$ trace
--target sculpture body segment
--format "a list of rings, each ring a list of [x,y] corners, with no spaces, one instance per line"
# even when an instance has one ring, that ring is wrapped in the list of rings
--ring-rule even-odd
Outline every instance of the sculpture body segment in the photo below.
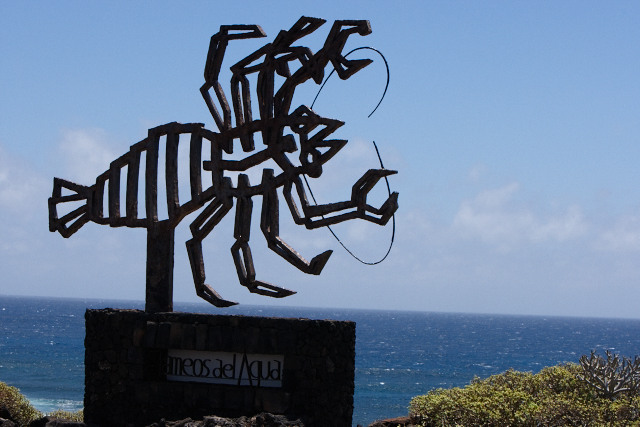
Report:
[[[202,209],[190,225],[192,237],[186,244],[197,294],[218,308],[236,304],[223,298],[206,283],[202,242],[235,205],[234,243],[231,250],[240,283],[254,293],[279,298],[291,295],[293,291],[256,279],[249,241],[254,196],[262,196],[260,227],[270,249],[305,273],[319,275],[332,252],[327,250],[308,261],[279,237],[279,191],[281,191],[295,223],[312,229],[358,218],[385,225],[396,211],[398,194],[394,192],[379,208],[367,204],[367,195],[380,179],[397,172],[382,168],[368,170],[353,186],[350,200],[319,205],[309,204],[302,176],[319,177],[322,173],[322,165],[332,158],[348,141],[327,138],[344,123],[338,120],[322,117],[303,104],[291,111],[291,104],[296,87],[310,79],[318,84],[322,83],[326,66],[330,63],[341,79],[346,79],[369,64],[371,60],[347,60],[341,52],[350,34],[368,35],[371,31],[368,21],[335,21],[323,47],[315,54],[308,48],[291,44],[321,27],[325,20],[303,17],[289,30],[280,32],[272,43],[267,44],[231,67],[231,104],[218,79],[224,55],[229,40],[264,37],[264,31],[257,25],[225,25],[212,37],[204,73],[205,83],[200,90],[218,129],[214,131],[206,130],[203,124],[169,123],[149,130],[147,138],[133,145],[127,153],[112,162],[109,169],[98,177],[93,185],[83,186],[55,177],[52,196],[49,200],[49,228],[68,238],[88,221],[113,226],[142,227],[147,229],[147,275],[146,312],[172,311],[172,292],[174,229],[185,216]],[[188,144],[189,195],[178,194],[178,152],[180,144]],[[258,103],[259,119],[253,118],[249,75],[257,73],[255,91]],[[260,182],[251,183],[246,172],[268,161],[278,169],[263,167]],[[58,211],[68,203],[82,205],[62,215]],[[164,177],[158,177],[159,157],[165,158]],[[235,148],[248,155],[240,159],[229,159]],[[166,200],[166,218],[159,218],[158,206]],[[159,179],[164,179],[164,194],[158,192]],[[203,174],[209,174],[211,185],[203,185]],[[276,87],[276,74],[285,79],[280,87]],[[237,184],[233,184],[230,174],[237,174]]]

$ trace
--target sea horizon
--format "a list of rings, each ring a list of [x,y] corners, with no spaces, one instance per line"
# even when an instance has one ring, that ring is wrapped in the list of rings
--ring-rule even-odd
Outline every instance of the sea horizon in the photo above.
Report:
[[[451,311],[384,308],[362,307],[347,307],[333,306],[329,307],[301,305],[284,305],[270,304],[266,305],[246,304],[239,304],[235,306],[221,308],[215,307],[203,300],[193,300],[189,301],[174,301],[174,312],[176,307],[192,306],[200,306],[208,308],[214,311],[203,314],[218,314],[223,315],[227,313],[227,310],[231,311],[240,309],[242,312],[242,307],[267,307],[274,310],[281,308],[285,310],[289,309],[330,310],[359,311],[390,312],[433,314],[470,315],[479,316],[538,317],[577,319],[632,320],[640,320],[640,315],[636,317],[601,315],[578,315],[547,313],[521,313],[499,312],[465,311]],[[80,301],[98,301],[121,302],[128,306],[133,305],[140,305],[142,310],[144,310],[145,301],[141,299],[86,297],[35,295],[5,294],[0,293],[0,298],[5,297],[45,299],[73,300]]]

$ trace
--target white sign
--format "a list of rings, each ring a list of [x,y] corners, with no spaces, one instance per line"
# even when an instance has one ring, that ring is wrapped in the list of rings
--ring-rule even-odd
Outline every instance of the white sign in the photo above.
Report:
[[[282,387],[282,378],[284,355],[255,354],[169,349],[167,358],[166,369],[167,381],[201,382],[242,386],[273,387]]]

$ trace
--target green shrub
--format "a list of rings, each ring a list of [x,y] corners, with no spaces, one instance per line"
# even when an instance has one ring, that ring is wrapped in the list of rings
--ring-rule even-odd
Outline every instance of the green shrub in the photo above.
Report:
[[[82,410],[75,412],[66,411],[62,410],[57,410],[48,414],[49,415],[61,419],[69,421],[78,422],[84,422],[84,417]]]
[[[640,426],[640,398],[630,395],[620,394],[616,400],[605,399],[591,386],[578,378],[582,368],[574,363],[542,369],[538,374],[520,372],[512,370],[481,380],[476,378],[464,388],[438,389],[412,399],[409,408],[410,415],[420,419],[423,426],[584,426],[588,425],[629,426]]]
[[[6,409],[12,418],[20,426],[26,426],[33,421],[43,417],[45,415],[34,408],[24,395],[15,387],[10,386],[3,382],[0,382],[0,409]],[[46,414],[66,421],[83,422],[83,411],[73,412],[59,410]]]
[[[14,420],[20,425],[23,426],[36,419],[42,417],[42,413],[35,409],[26,398],[17,388],[10,386],[3,382],[0,382],[0,408],[6,409]]]

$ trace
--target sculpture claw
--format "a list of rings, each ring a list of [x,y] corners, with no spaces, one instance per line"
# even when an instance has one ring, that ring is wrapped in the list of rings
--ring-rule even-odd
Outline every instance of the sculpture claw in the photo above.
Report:
[[[310,273],[315,275],[319,275],[323,269],[332,254],[333,250],[328,250],[314,257],[309,264],[310,266]]]
[[[294,294],[297,292],[284,288],[265,282],[255,280],[245,284],[251,293],[256,293],[261,295],[268,296],[276,298],[283,298]]]
[[[352,201],[355,202],[358,207],[366,205],[367,195],[380,179],[397,173],[397,171],[382,169],[370,169],[352,186]]]
[[[208,285],[202,284],[196,288],[197,295],[206,301],[215,306],[219,308],[229,307],[238,304],[238,302],[231,301],[223,299],[219,294]]]
[[[369,193],[377,183],[381,179],[397,173],[397,171],[384,169],[370,169],[352,186],[352,201],[360,213],[360,217],[367,220],[383,225],[391,218],[398,208],[398,192],[392,192],[380,208],[375,208],[367,204],[367,197]],[[380,215],[380,217],[375,217],[367,214],[368,211],[376,215]]]
[[[393,192],[380,208],[381,216],[380,220],[380,224],[385,225],[389,220],[394,215],[398,208],[398,192]]]

